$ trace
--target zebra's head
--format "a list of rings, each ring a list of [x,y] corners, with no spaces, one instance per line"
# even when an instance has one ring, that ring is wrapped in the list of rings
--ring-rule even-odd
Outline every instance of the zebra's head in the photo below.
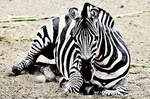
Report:
[[[96,53],[98,43],[99,31],[99,23],[98,16],[99,18],[100,9],[97,7],[88,3],[85,3],[85,4],[82,11],[80,17],[78,13],[77,14],[78,10],[77,8],[72,8],[69,10],[69,14],[75,21],[75,25],[72,30],[71,35],[74,40],[76,49],[80,53],[81,63],[83,65],[81,69],[82,75],[87,75],[86,71],[87,73],[88,71],[89,76],[91,76],[91,68],[92,70],[91,64],[93,61],[94,57]],[[90,80],[90,77],[87,77],[86,80]]]
[[[98,20],[99,12],[100,12],[98,7],[96,7],[88,3],[85,3],[85,4],[81,13],[81,16],[79,16],[77,8],[72,8],[69,10],[69,14],[76,22],[74,28],[72,30],[71,35],[75,42],[75,46],[76,46],[81,56],[81,59],[85,61],[91,61],[91,60],[93,57],[96,51],[97,45],[98,42],[97,42],[99,34],[99,24]]]

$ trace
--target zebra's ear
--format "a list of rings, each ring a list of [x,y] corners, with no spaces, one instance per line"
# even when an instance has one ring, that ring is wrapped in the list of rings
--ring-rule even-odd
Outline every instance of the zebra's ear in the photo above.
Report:
[[[70,8],[69,11],[69,15],[71,19],[75,19],[79,18],[79,13],[77,8],[73,7],[74,8]]]
[[[94,8],[90,10],[90,15],[92,19],[98,19],[98,18],[100,12],[98,8]]]
[[[96,21],[97,19],[101,22],[99,23],[104,25],[112,28],[114,25],[114,21],[112,17],[109,13],[102,9],[98,7],[96,7],[96,6],[89,3],[85,3],[82,11],[81,16],[84,18],[90,18],[94,20],[92,21]]]
[[[97,20],[100,12],[100,9],[97,7],[89,3],[85,3],[81,14],[82,16],[82,18],[87,18],[96,19],[97,17]]]

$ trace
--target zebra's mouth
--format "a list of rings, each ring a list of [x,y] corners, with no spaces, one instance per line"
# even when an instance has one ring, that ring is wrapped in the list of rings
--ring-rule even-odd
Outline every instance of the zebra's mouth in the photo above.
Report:
[[[91,58],[90,58],[86,60],[85,59],[81,59],[82,61],[81,74],[84,80],[89,81],[91,80],[92,76],[92,71],[93,69],[91,65]]]

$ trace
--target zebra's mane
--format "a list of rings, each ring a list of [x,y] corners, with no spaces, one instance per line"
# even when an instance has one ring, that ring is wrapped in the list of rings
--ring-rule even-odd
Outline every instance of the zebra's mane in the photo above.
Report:
[[[104,10],[100,8],[99,7],[100,11],[99,16],[99,20],[101,24],[106,26],[107,27],[113,28],[114,24],[114,22],[113,18],[109,13]],[[105,17],[105,18],[104,19],[104,17]]]

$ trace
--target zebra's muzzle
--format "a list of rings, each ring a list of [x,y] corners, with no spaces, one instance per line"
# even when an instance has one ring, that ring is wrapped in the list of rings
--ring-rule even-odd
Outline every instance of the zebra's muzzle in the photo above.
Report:
[[[82,64],[81,71],[82,76],[84,80],[89,81],[90,81],[92,76],[92,72],[90,71],[92,71],[91,60],[93,58],[88,58],[90,59],[81,59],[82,62],[80,63]]]

